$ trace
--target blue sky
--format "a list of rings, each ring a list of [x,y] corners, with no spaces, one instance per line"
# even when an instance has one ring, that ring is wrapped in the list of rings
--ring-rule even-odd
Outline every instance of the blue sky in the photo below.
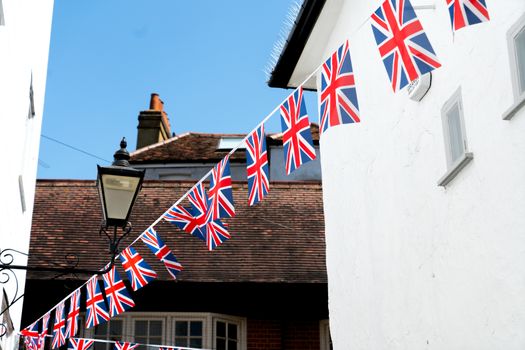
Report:
[[[292,1],[288,0],[243,1],[181,0],[55,0],[42,134],[110,160],[123,135],[128,139],[128,151],[135,150],[138,112],[148,108],[151,92],[159,93],[170,119],[173,131],[178,134],[185,131],[247,133],[292,91],[268,88],[265,67],[270,63],[270,52],[278,40]],[[43,137],[41,141],[38,172],[38,178],[95,179],[96,165],[104,162],[72,150]],[[267,126],[267,131],[279,131],[279,116],[274,116]],[[310,105],[308,109],[312,121],[317,119],[316,106]]]

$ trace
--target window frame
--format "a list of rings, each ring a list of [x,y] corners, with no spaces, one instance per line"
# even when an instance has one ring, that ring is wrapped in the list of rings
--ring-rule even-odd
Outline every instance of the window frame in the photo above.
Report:
[[[169,343],[175,346],[175,330],[176,332],[175,322],[179,321],[179,322],[183,321],[187,322],[198,321],[202,321],[202,348],[209,348],[211,343],[210,338],[210,333],[211,331],[209,326],[210,318],[208,313],[171,313],[170,316],[170,325],[171,327],[169,337]]]
[[[96,338],[95,331],[96,326],[88,329],[85,329],[85,334],[87,338],[96,339],[107,341],[106,345],[106,349],[110,350],[114,348],[113,347],[111,341],[112,341],[109,337],[109,330],[108,328],[108,333],[104,339],[100,338]],[[115,317],[104,323],[107,327],[112,321],[118,321],[122,322],[122,336],[120,340],[123,341],[129,341],[128,337],[126,336],[130,333],[127,332],[128,328],[126,322],[127,321],[125,317]],[[85,315],[86,314],[82,315],[83,319],[85,319]],[[93,344],[93,349],[95,349],[95,347]]]
[[[202,321],[202,348],[209,349],[216,343],[215,336],[215,327],[216,321],[223,321],[238,324],[238,350],[246,350],[247,346],[247,337],[246,318],[225,314],[198,312],[129,312],[111,319],[109,322],[114,321],[122,321],[122,337],[121,341],[130,342],[135,342],[135,321],[140,320],[156,321],[163,320],[163,340],[161,344],[156,345],[165,345],[169,347],[175,347],[175,321]],[[85,329],[84,334],[86,338],[94,338],[94,328]],[[81,317],[85,320],[85,313],[81,313]]]
[[[246,321],[244,318],[232,316],[224,315],[214,315],[212,322],[213,333],[212,335],[213,345],[213,349],[217,349],[217,322],[221,322],[226,323],[226,340],[228,339],[227,334],[228,334],[227,327],[228,324],[236,324],[238,327],[237,334],[237,338],[238,350],[246,350]]]
[[[136,339],[135,325],[136,321],[158,321],[162,322],[162,333],[161,340],[160,344],[155,345],[164,345],[167,341],[167,321],[166,317],[162,317],[161,315],[157,316],[149,316],[143,315],[145,316],[139,315],[141,316],[130,315],[129,320],[129,326],[123,329],[129,328],[131,331],[130,336],[134,337],[133,338],[133,342],[137,342]],[[150,344],[149,327],[148,329],[148,333],[146,336],[148,340],[146,344]]]
[[[521,91],[518,61],[516,46],[516,37],[523,31],[525,31],[525,15],[523,13],[507,32],[507,39],[509,54],[511,78],[513,93],[513,105],[506,111],[504,113],[502,118],[505,120],[510,120],[525,104],[525,86],[523,91]]]
[[[5,19],[3,7],[3,0],[0,0],[0,26],[5,26]]]
[[[444,140],[447,167],[447,171],[438,182],[438,186],[445,186],[456,177],[456,176],[473,158],[473,153],[469,151],[466,134],[463,103],[461,91],[461,87],[460,86],[444,104],[441,110],[441,114]],[[459,111],[459,120],[460,132],[463,149],[463,151],[461,155],[455,159],[452,159],[451,137],[450,133],[449,113],[457,104]]]

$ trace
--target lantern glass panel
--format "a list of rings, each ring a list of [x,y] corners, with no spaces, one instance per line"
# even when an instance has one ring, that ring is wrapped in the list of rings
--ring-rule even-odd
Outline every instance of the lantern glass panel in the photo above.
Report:
[[[136,177],[112,175],[108,174],[101,175],[104,192],[106,210],[108,219],[117,219],[122,220],[126,219],[128,213],[133,202],[134,196],[141,179]]]

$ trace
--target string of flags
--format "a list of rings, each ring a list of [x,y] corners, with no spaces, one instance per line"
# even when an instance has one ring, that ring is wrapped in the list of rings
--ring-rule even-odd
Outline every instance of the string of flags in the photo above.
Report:
[[[221,219],[235,217],[235,212],[229,158],[241,145],[245,145],[248,186],[248,203],[250,207],[262,201],[270,191],[268,156],[264,123],[279,110],[281,121],[285,168],[288,175],[316,157],[310,130],[310,123],[303,95],[303,85],[320,70],[320,88],[318,94],[320,137],[331,127],[361,122],[355,79],[350,52],[349,40],[347,40],[335,51],[294,91],[212,169],[181,197],[126,248],[118,255],[124,270],[131,284],[132,291],[136,291],[157,278],[157,274],[137,251],[132,246],[140,241],[161,261],[174,279],[183,268],[173,253],[166,245],[154,228],[162,220],[172,223],[183,231],[205,242],[208,250],[212,251],[232,237],[227,226]],[[384,0],[369,18],[373,35],[393,91],[397,92],[422,75],[440,67],[441,65],[410,0]],[[108,272],[102,275],[104,286],[103,293],[96,275],[87,280],[84,284],[61,301],[51,310],[21,332],[28,350],[42,350],[51,314],[54,309],[52,349],[65,345],[67,339],[71,350],[88,350],[95,340],[74,338],[78,331],[77,323],[79,315],[81,289],[86,288],[86,328],[94,327],[131,308],[136,305],[114,265]],[[441,0],[447,3],[453,33],[471,25],[491,20],[484,0]],[[130,350],[134,348],[130,343],[115,342],[115,350]],[[185,207],[180,204],[186,198],[191,206]],[[210,178],[207,192],[203,182]],[[158,347],[162,349],[186,349],[190,348]],[[66,317],[65,310],[66,300],[69,310]]]
[[[113,350],[133,350],[140,346],[155,348],[159,350],[207,350],[207,349],[187,347],[147,344],[116,341],[112,341],[100,339],[78,338],[69,338],[67,349],[70,350],[90,350],[95,343],[113,344]],[[36,342],[32,337],[25,337],[25,345],[28,350],[43,350],[44,341],[46,336],[43,336],[41,342]]]

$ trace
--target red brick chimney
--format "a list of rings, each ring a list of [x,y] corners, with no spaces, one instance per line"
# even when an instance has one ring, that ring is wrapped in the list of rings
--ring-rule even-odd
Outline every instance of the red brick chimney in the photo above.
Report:
[[[138,126],[137,145],[136,149],[138,149],[169,139],[171,136],[171,128],[167,114],[164,110],[164,104],[157,93],[152,93],[151,96],[149,110],[141,111],[138,117],[139,122]]]

